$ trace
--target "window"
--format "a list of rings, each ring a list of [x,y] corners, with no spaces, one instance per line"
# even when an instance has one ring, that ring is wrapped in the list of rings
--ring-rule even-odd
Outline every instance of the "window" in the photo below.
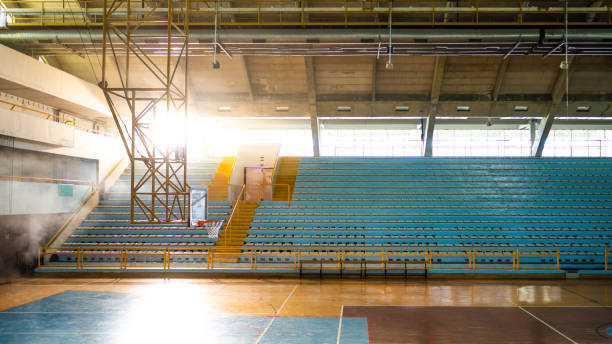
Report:
[[[571,157],[612,157],[612,130],[568,130],[552,129],[549,135],[544,148],[543,156],[553,156],[560,157],[564,156]]]
[[[321,139],[320,147],[322,156],[355,156],[359,157],[374,156],[388,157],[397,156],[420,156],[422,147],[420,138],[421,132],[417,129],[397,129],[373,128],[365,126],[349,129],[323,128],[320,133]]]
[[[6,28],[7,24],[11,24],[15,21],[13,16],[8,14],[8,10],[6,6],[0,1],[0,28]]]
[[[433,152],[433,156],[529,156],[531,147],[530,136],[529,130],[476,130],[441,129],[434,131]]]

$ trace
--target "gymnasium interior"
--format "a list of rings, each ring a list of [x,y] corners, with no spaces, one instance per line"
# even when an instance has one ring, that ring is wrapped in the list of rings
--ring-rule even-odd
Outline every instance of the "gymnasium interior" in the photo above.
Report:
[[[0,0],[0,343],[344,343],[612,343],[612,1],[567,0],[201,0]]]

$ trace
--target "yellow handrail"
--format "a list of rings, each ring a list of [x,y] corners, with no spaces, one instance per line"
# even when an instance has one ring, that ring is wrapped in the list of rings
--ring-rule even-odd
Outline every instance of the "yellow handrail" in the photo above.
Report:
[[[560,249],[542,248],[534,248],[532,249],[517,249],[516,258],[516,270],[520,269],[520,260],[521,256],[526,257],[556,257],[555,270],[560,270]],[[523,269],[530,269],[527,267]]]
[[[511,257],[512,267],[511,265],[511,270],[514,270],[516,265],[517,251],[516,249],[499,249],[486,248],[482,249],[472,249],[472,271],[477,269],[476,265],[478,257]],[[501,269],[499,266],[497,269]]]
[[[3,103],[11,106],[10,110],[13,111],[16,107],[23,109],[27,111],[34,112],[43,115],[45,115],[47,120],[54,118],[60,120],[62,124],[76,128],[80,130],[101,135],[108,136],[107,134],[95,131],[91,129],[76,125],[74,117],[69,115],[67,119],[67,116],[63,116],[36,109],[5,100],[0,99],[0,103]]]
[[[406,246],[389,248],[361,247],[332,247],[284,248],[272,247],[284,252],[270,252],[270,247],[250,248],[240,248],[238,255],[249,255],[249,261],[248,268],[253,269],[279,268],[278,264],[269,267],[257,265],[257,256],[293,256],[292,262],[283,262],[283,268],[301,269],[303,263],[319,262],[320,269],[335,270],[353,270],[362,268],[354,266],[346,266],[346,264],[358,264],[364,261],[371,264],[363,268],[370,269],[387,270],[389,264],[398,264],[398,262],[390,261],[388,257],[423,257],[405,264],[425,263],[424,269],[428,270],[456,268],[468,270],[474,270],[476,265],[475,258],[479,256],[504,256],[513,257],[512,271],[520,271],[519,257],[522,250],[524,256],[554,256],[559,254],[559,249],[546,249],[535,252],[539,249],[511,249],[499,247],[489,247],[486,253],[482,247],[476,248],[452,249],[430,249],[419,247]],[[43,266],[42,257],[48,254],[69,255],[76,255],[75,266],[60,265],[58,266],[84,268],[84,255],[97,255],[120,256],[119,269],[128,269],[127,256],[142,255],[156,255],[162,257],[163,270],[171,270],[171,256],[175,255],[206,256],[207,262],[201,266],[206,269],[214,269],[214,263],[215,257],[219,258],[236,255],[236,251],[221,247],[213,249],[209,247],[176,247],[156,246],[152,245],[139,247],[127,246],[53,247],[44,247],[39,249],[38,256],[39,267]],[[432,266],[432,260],[434,256],[469,257],[469,262],[464,267]],[[606,249],[604,254],[606,261],[605,268],[608,268],[607,259],[612,249]],[[129,264],[131,268],[145,267],[155,267],[150,265],[137,265]],[[361,259],[347,261],[347,257],[356,257]],[[233,268],[240,269],[246,269],[241,265]],[[114,267],[118,266],[101,265],[100,267]],[[534,267],[526,267],[522,269],[529,269]]]
[[[394,8],[393,11],[406,15],[423,13],[423,18],[417,21],[413,20],[394,21],[393,24],[403,26],[412,25],[426,26],[479,25],[520,26],[525,25],[556,26],[563,25],[560,14],[566,13],[565,8],[558,6],[549,8],[529,7],[518,4],[502,7],[484,6],[477,1],[476,6],[470,5],[448,7],[437,5],[409,6]],[[305,4],[279,8],[271,8],[257,1],[257,6],[253,5],[233,8],[224,8],[229,14],[247,11],[256,15],[256,20],[250,22],[240,21],[220,20],[219,25],[228,26],[248,25],[269,26],[298,26],[379,26],[381,22],[373,19],[372,15],[389,13],[392,6],[354,6],[316,7]],[[10,15],[14,17],[12,25],[48,26],[58,25],[78,26],[87,16],[89,25],[102,26],[103,9],[95,8],[93,4],[75,10],[68,8],[46,8],[44,1],[4,0],[5,4],[16,4],[26,3],[31,6],[26,13],[9,11]],[[569,25],[581,25],[598,26],[610,24],[610,6],[604,4],[593,8],[570,6],[566,12],[573,14],[599,14],[605,19],[601,21],[582,20],[583,15],[570,21]],[[436,19],[436,14],[463,13],[456,23]],[[308,15],[319,13],[333,15],[332,21],[322,21]],[[194,14],[211,14],[214,8],[193,9]],[[492,22],[487,16],[496,18],[495,14],[508,15],[507,19]],[[191,24],[213,26],[215,21],[195,22]],[[524,14],[539,16],[532,20],[526,20]],[[118,12],[125,14],[126,8],[118,8]],[[146,14],[147,8],[142,8],[142,14]],[[57,3],[60,1],[53,0],[49,3]],[[294,14],[294,16],[283,15],[286,13]],[[151,25],[155,23],[144,23]]]
[[[62,116],[55,114],[36,109],[22,105],[12,102],[6,100],[0,99],[0,103],[3,103],[11,106],[11,110],[14,110],[15,107],[23,109],[29,111],[34,112],[45,115],[49,119],[50,117],[55,118],[59,120],[63,120]],[[71,126],[75,126],[73,120],[68,122],[71,122],[69,123],[64,122],[62,123]]]
[[[287,197],[288,207],[290,206],[291,198],[291,185],[289,184],[278,184],[274,183],[272,184],[260,184],[258,187],[258,200],[257,198],[258,205],[261,201],[261,193],[262,187],[267,186],[286,186],[287,188]]]
[[[409,248],[395,247],[390,248],[385,248],[385,258],[386,264],[397,264],[397,262],[391,262],[388,257],[418,257],[419,260],[414,259],[409,263],[414,264],[423,263],[427,271],[428,267],[428,257],[429,249],[420,247],[416,248],[407,247]],[[420,259],[422,256],[422,260]]]
[[[238,208],[240,202],[240,198],[244,195],[246,185],[243,185],[234,205],[229,217],[226,225],[226,229],[227,233],[224,233],[224,246],[227,246],[227,242],[228,236],[230,236],[232,232],[232,221],[234,217],[236,209]]]
[[[94,183],[90,181],[82,180],[60,179],[51,178],[43,177],[19,176],[7,175],[0,175],[0,178],[9,179],[14,179],[30,181],[39,181],[48,183],[52,183],[56,182],[59,183],[74,184],[83,185],[88,184],[94,187]]]
[[[464,267],[450,266],[437,267],[433,265],[433,256],[462,257],[468,257],[468,264],[467,269],[472,270],[472,250],[465,248],[430,248],[428,251],[428,263],[429,269],[443,268],[444,269],[461,269]]]
[[[45,245],[45,248],[49,247],[52,243],[60,234],[66,227],[70,222],[72,219],[83,207],[91,198],[97,191],[98,190],[94,187],[90,193],[79,206],[69,217],[62,225]]]
[[[97,191],[97,189],[94,183],[90,181],[79,180],[59,179],[40,177],[16,176],[4,175],[0,175],[0,178],[21,180],[28,181],[38,181],[48,183],[60,183],[80,185],[88,185],[91,187],[91,191],[89,194],[80,205],[69,217],[55,233],[51,238],[45,245],[44,248],[47,249],[51,244],[59,235],[63,231],[67,225],[71,220],[82,208]]]
[[[125,156],[124,156],[120,158],[107,173],[104,177],[103,180],[106,180],[120,165],[125,158]]]

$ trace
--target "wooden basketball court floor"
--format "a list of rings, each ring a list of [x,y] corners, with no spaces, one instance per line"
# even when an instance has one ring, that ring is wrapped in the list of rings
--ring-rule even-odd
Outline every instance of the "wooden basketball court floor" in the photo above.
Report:
[[[390,280],[244,279],[136,279],[120,278],[72,279],[54,278],[20,278],[0,286],[0,343],[317,343],[612,343],[612,281],[556,280],[552,281],[498,280]]]

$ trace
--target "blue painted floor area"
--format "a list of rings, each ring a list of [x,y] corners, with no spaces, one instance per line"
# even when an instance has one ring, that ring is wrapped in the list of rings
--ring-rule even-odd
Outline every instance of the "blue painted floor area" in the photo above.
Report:
[[[211,314],[204,308],[199,308],[195,305],[181,306],[173,299],[166,301],[152,300],[146,296],[126,293],[78,291],[68,291],[10,309],[0,313],[0,343],[66,343],[228,343],[255,343],[260,337],[273,318],[269,317],[252,317],[248,316],[228,317]],[[317,318],[277,317],[259,343],[265,344],[286,343],[336,343],[339,323],[339,318]],[[365,318],[343,318],[341,343],[368,343],[367,322]]]
[[[367,318],[350,318],[344,317],[342,323],[340,343],[343,344],[369,344],[369,328]]]

